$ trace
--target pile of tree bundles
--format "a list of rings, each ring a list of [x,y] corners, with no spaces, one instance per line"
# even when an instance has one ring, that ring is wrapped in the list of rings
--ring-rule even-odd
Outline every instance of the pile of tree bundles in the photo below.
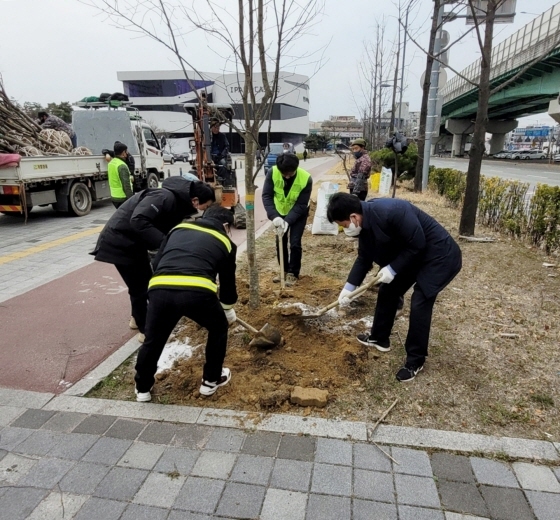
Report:
[[[64,132],[51,129],[44,129],[24,112],[20,106],[9,98],[0,79],[0,153],[18,154],[22,156],[63,155],[91,155],[90,151],[84,147],[73,149],[69,136]]]

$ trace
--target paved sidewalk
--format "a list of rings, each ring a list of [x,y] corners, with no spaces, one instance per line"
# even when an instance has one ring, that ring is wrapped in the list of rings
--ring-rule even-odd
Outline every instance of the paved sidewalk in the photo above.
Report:
[[[245,519],[278,520],[468,520],[480,519],[513,520],[558,520],[560,508],[560,468],[524,462],[505,462],[485,458],[383,445],[382,449],[399,463],[392,462],[372,443],[266,431],[122,418],[110,415],[55,411],[41,408],[41,399],[31,399],[34,408],[0,406],[0,472],[0,517],[8,519],[174,520]],[[140,405],[144,411],[158,405]],[[51,398],[46,393],[43,402]]]

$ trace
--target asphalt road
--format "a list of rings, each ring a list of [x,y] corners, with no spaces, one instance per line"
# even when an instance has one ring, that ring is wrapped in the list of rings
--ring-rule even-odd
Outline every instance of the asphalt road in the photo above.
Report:
[[[531,183],[531,192],[536,184],[560,185],[560,163],[546,164],[529,161],[495,160],[483,160],[481,172],[484,176],[497,177]],[[437,167],[454,168],[466,172],[468,167],[468,159],[458,158],[440,158],[432,157],[429,163]]]

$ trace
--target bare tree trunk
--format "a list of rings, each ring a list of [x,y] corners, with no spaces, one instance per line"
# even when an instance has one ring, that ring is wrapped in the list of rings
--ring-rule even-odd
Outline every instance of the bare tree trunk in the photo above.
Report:
[[[433,55],[438,28],[437,20],[440,7],[440,0],[434,0],[434,6],[428,51],[426,62],[425,76],[423,86],[423,92],[418,133],[418,157],[416,166],[416,170],[414,182],[414,189],[417,193],[422,191],[422,174],[423,170],[425,141],[428,101],[432,68],[434,60]]]
[[[245,142],[245,181],[246,193],[245,197],[247,241],[247,254],[249,277],[249,284],[250,288],[249,295],[249,306],[254,309],[258,308],[260,304],[259,287],[259,279],[257,266],[256,249],[256,237],[255,233],[256,229],[255,222],[255,186],[253,180],[253,164],[255,153],[255,144],[252,138],[248,137]]]
[[[477,114],[470,152],[469,153],[470,159],[467,173],[466,188],[459,228],[459,234],[465,236],[473,236],[475,231],[479,194],[481,164],[485,148],[485,137],[488,120],[488,107],[490,96],[490,80],[493,32],[495,16],[497,5],[496,0],[489,0],[485,20],[485,31],[484,46],[482,51]]]

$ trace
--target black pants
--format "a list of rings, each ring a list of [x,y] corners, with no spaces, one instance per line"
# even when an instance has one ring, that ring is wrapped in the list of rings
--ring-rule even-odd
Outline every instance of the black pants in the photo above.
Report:
[[[131,304],[131,316],[135,319],[139,332],[145,333],[145,329],[148,299],[148,285],[152,275],[152,270],[147,253],[145,258],[140,258],[133,264],[128,265],[120,264],[115,264],[115,266],[127,286]]]
[[[433,307],[436,301],[437,295],[430,298],[426,297],[420,288],[416,285],[412,293],[411,302],[408,334],[405,343],[405,348],[407,355],[407,364],[422,365],[428,354],[428,346]],[[371,338],[383,343],[388,342],[394,324],[396,312],[401,298],[415,282],[417,273],[409,273],[397,274],[391,284],[381,284],[379,291],[371,333]]]
[[[208,291],[161,289],[154,289],[149,292],[149,307],[146,325],[145,340],[139,351],[136,366],[136,373],[135,378],[137,391],[142,392],[149,392],[154,383],[157,364],[169,336],[181,317],[185,316],[208,330],[208,337],[206,347],[206,360],[203,371],[203,378],[207,381],[214,382],[220,379],[227,346],[227,339],[228,323],[223,310],[215,293]]]
[[[362,190],[364,191],[360,191],[357,195],[358,197],[361,201],[365,201],[368,193],[368,190]]]
[[[305,216],[300,218],[291,226],[289,228],[282,238],[282,243],[284,258],[284,269],[286,273],[292,273],[296,278],[300,275],[302,256],[302,246],[301,241],[307,220],[307,213]],[[277,235],[276,240],[276,247],[278,262],[280,261],[279,254],[279,240]],[[288,240],[290,245],[290,249],[288,253]]]
[[[112,202],[115,208],[117,209],[128,199],[112,199]]]

